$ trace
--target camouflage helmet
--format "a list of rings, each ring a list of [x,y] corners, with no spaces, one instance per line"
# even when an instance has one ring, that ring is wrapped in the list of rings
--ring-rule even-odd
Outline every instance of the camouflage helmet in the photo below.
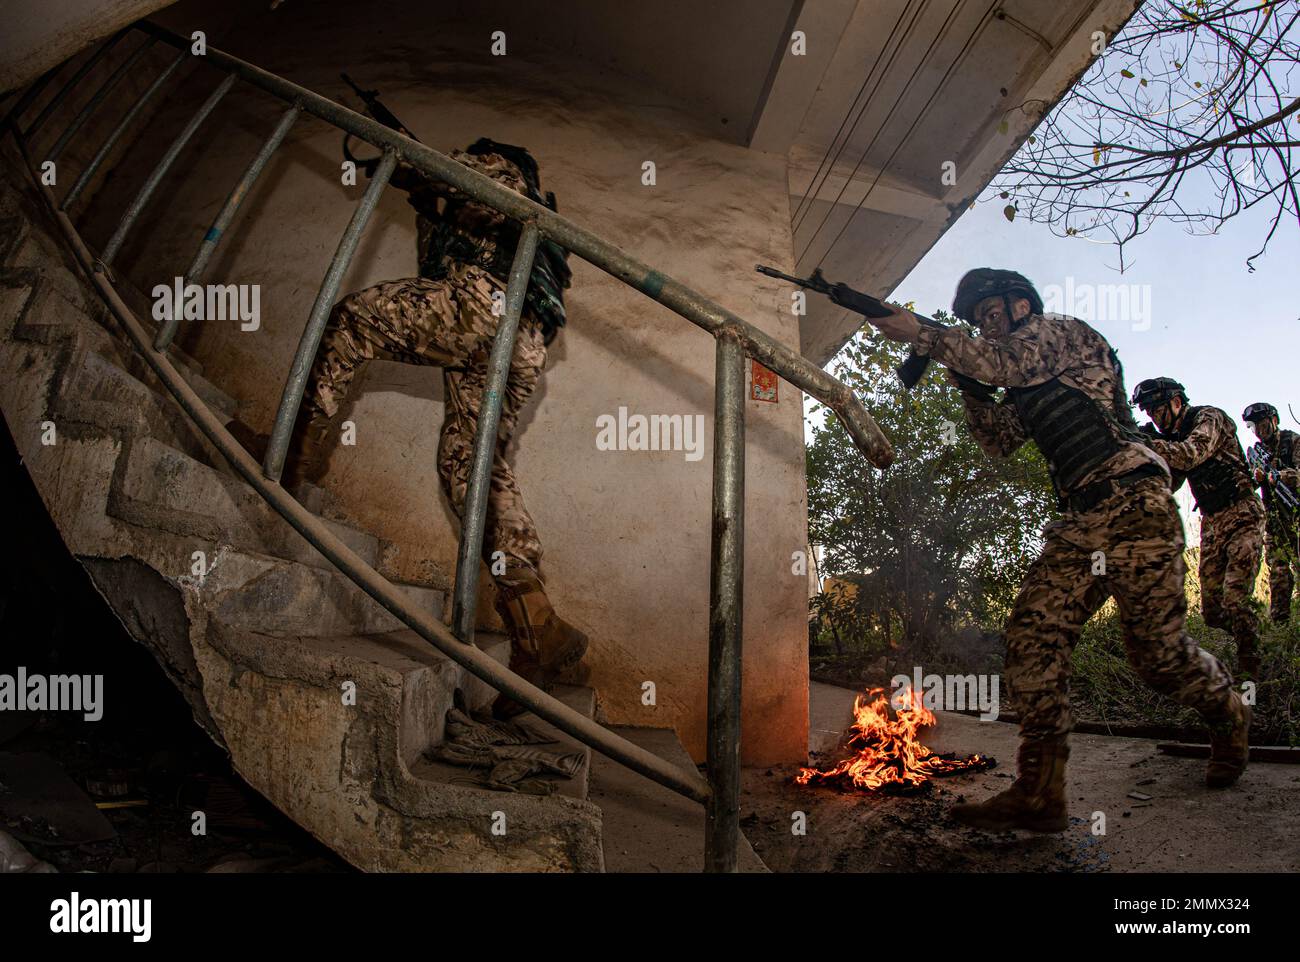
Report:
[[[1148,414],[1178,396],[1187,404],[1187,399],[1184,386],[1172,378],[1158,377],[1140,382],[1134,390],[1131,403],[1135,404]]]
[[[1246,422],[1255,422],[1271,418],[1279,417],[1279,411],[1272,405],[1265,402],[1257,402],[1249,405],[1244,411],[1242,417]]]
[[[1018,272],[988,268],[978,268],[967,272],[959,282],[953,304],[953,313],[961,319],[974,323],[974,308],[984,299],[997,296],[1017,296],[1029,300],[1032,314],[1042,314],[1044,305],[1041,298],[1031,282]]]
[[[503,157],[519,169],[533,193],[540,192],[539,168],[536,160],[526,148],[520,146],[502,143],[485,137],[479,139],[465,149],[467,153],[477,156],[488,154],[496,154]]]

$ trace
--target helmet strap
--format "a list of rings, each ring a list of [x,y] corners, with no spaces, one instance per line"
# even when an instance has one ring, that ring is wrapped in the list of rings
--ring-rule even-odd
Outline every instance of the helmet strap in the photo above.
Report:
[[[1179,394],[1176,394],[1169,399],[1170,410],[1174,418],[1173,424],[1175,428],[1178,428],[1186,417],[1190,407],[1185,397]],[[1182,403],[1180,410],[1175,415],[1173,411],[1173,402],[1179,399]]]
[[[1021,327],[1027,319],[1018,319],[1015,317],[1011,295],[1008,293],[1003,293],[1002,297],[1008,320],[1008,333],[1013,333]]]

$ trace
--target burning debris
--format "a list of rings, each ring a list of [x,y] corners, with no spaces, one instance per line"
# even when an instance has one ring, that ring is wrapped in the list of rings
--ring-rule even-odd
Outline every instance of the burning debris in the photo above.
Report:
[[[996,760],[980,753],[964,758],[934,753],[919,740],[918,729],[936,724],[935,715],[922,704],[919,695],[911,688],[902,689],[894,695],[900,703],[891,720],[889,701],[882,688],[875,688],[855,698],[853,732],[846,745],[854,753],[826,771],[803,767],[795,779],[796,784],[806,785],[815,781],[825,783],[846,783],[858,789],[908,794],[925,789],[932,778],[962,772],[982,771],[996,765]]]

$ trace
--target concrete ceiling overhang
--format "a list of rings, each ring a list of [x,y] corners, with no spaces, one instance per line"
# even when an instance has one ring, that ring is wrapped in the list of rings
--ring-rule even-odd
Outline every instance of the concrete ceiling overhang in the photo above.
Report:
[[[1046,113],[1095,58],[1095,32],[1111,37],[1136,10],[1136,0],[823,0],[803,5],[795,24],[807,37],[807,56],[782,58],[753,129],[751,148],[787,154],[795,270],[804,275],[820,265],[828,277],[886,297],[988,184]],[[860,328],[861,318],[813,296],[801,326],[801,350],[822,365]],[[965,267],[989,260],[1013,267],[1014,251],[999,257],[973,251],[971,265],[954,265],[954,283]]]
[[[445,0],[430,17],[490,32],[503,28],[516,50],[540,44],[573,55],[587,74],[604,68],[645,83],[646,104],[669,102],[692,113],[714,137],[787,157],[794,268],[801,274],[820,266],[829,277],[887,296],[982,190],[1094,57],[1095,33],[1112,36],[1132,14],[1140,0],[716,0],[656,0],[654,4],[610,3],[606,0],[558,0],[545,4],[522,4],[514,0]],[[9,30],[0,64],[22,83],[122,23],[167,4],[161,0],[16,0],[5,12]],[[801,323],[801,351],[823,364],[858,330],[860,319],[814,296]],[[226,20],[263,5],[255,0],[226,0]],[[993,259],[983,251],[975,259],[1014,264],[1014,251]],[[791,33],[803,32],[804,54],[792,52]],[[950,161],[950,184],[942,179]],[[965,265],[954,265],[954,281]]]
[[[571,56],[585,68],[606,68],[645,82],[649,99],[668,99],[697,116],[718,139],[746,144],[761,111],[803,0],[661,0],[650,3],[612,2],[608,0],[552,0],[546,3],[524,3],[519,0],[445,0],[427,5],[430,33],[436,35],[439,23],[469,24],[481,29],[485,49],[497,29],[505,32],[509,49],[527,50],[539,44]],[[8,0],[0,17],[0,92],[20,86],[114,30],[171,4],[172,0]],[[195,2],[180,5],[190,13],[231,5],[244,15],[271,6],[270,0],[226,0],[218,5]],[[310,9],[289,3],[276,12],[289,23]]]
[[[516,0],[453,0],[439,5],[439,15],[463,23],[472,23],[486,30],[504,29],[509,42],[520,42],[524,49],[536,43],[572,57],[585,68],[606,68],[646,83],[647,100],[665,98],[696,116],[716,138],[739,144],[748,143],[761,114],[804,0],[656,0],[650,3],[614,2],[607,0],[553,0],[547,3],[521,3]]]

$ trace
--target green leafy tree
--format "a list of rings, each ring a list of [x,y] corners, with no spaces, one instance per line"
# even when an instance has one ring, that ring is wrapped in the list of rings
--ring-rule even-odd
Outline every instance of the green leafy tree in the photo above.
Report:
[[[810,539],[824,551],[824,572],[857,583],[856,622],[859,634],[875,629],[890,643],[901,642],[908,654],[931,655],[937,641],[964,624],[999,628],[1025,571],[1039,547],[1041,529],[1055,514],[1055,501],[1045,463],[1034,445],[1026,444],[1012,458],[990,458],[982,452],[966,428],[962,400],[938,365],[911,391],[902,390],[893,371],[907,350],[863,331],[837,355],[833,372],[861,396],[898,452],[895,464],[883,472],[868,465],[834,417],[814,429],[807,451]],[[952,319],[940,311],[935,318],[950,323]]]

